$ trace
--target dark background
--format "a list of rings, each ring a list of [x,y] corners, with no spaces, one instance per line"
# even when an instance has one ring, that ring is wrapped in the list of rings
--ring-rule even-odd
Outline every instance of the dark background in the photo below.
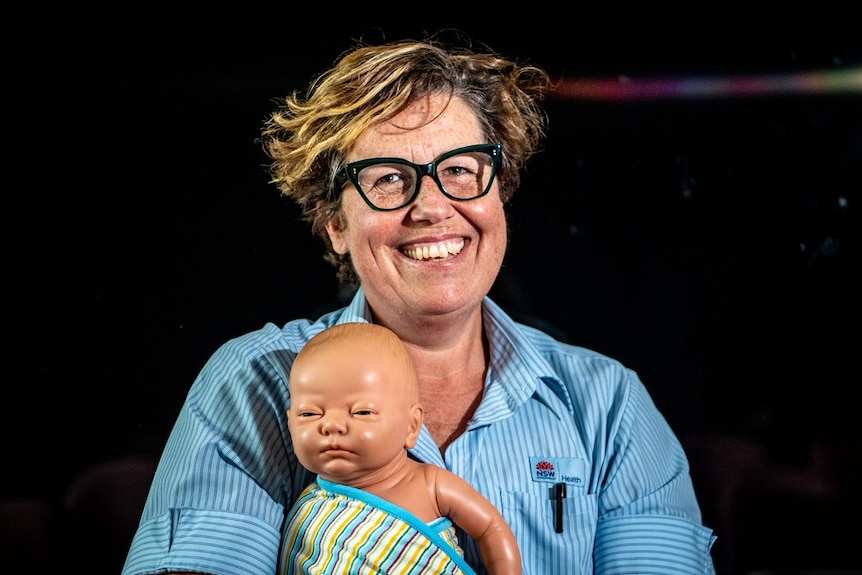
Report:
[[[7,82],[5,187],[8,272],[7,375],[0,415],[5,446],[0,535],[29,568],[118,572],[130,535],[108,521],[138,515],[151,469],[196,372],[221,342],[264,324],[317,315],[339,301],[333,269],[322,260],[323,247],[267,179],[257,135],[275,100],[306,85],[358,37],[397,39],[454,27],[510,57],[547,67],[554,78],[669,81],[861,70],[862,44],[858,8],[811,5],[796,13],[728,6],[668,11],[628,9],[508,12],[497,6],[411,9],[424,17],[391,16],[329,6],[310,18],[296,13],[139,15],[119,17],[54,13],[7,19],[3,43]],[[553,331],[563,339],[612,355],[636,369],[688,449],[706,523],[720,535],[714,553],[720,573],[858,567],[860,450],[858,383],[862,86],[851,91],[820,89],[616,101],[551,97],[546,102],[550,123],[544,151],[530,165],[511,207],[511,247],[493,296],[517,317]],[[98,494],[118,491],[123,505],[80,494],[82,480],[118,464],[125,479],[100,479]]]

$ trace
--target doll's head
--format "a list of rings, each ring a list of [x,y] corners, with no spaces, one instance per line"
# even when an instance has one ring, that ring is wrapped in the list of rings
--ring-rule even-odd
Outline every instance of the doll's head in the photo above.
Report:
[[[410,358],[400,339],[387,328],[374,324],[357,322],[333,326],[310,339],[296,357],[290,373],[290,406],[288,410],[288,423],[295,452],[303,466],[326,479],[343,483],[356,483],[372,473],[379,475],[406,455],[406,449],[414,446],[423,422],[423,409],[419,402],[418,381]]]

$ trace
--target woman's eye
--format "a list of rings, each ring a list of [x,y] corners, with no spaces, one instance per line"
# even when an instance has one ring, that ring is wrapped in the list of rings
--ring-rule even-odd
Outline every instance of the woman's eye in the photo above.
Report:
[[[378,185],[391,185],[398,182],[402,179],[399,173],[393,173],[382,177],[378,179]]]
[[[467,168],[460,166],[452,166],[445,169],[445,175],[449,175],[455,177],[471,173]]]

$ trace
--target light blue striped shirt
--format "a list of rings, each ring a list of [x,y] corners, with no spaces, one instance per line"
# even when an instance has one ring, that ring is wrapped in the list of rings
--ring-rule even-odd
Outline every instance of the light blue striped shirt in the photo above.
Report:
[[[702,523],[683,448],[635,373],[614,360],[590,350],[558,342],[542,332],[515,322],[487,297],[483,303],[484,328],[490,344],[490,364],[483,398],[465,433],[452,443],[443,457],[426,428],[411,455],[422,461],[438,464],[465,478],[498,507],[515,532],[523,555],[525,575],[626,574],[714,574],[710,551],[716,537]],[[293,453],[286,420],[289,369],[298,350],[315,334],[332,325],[371,318],[361,288],[349,305],[313,321],[295,319],[281,328],[272,324],[227,342],[213,354],[192,386],[167,443],[122,574],[137,575],[169,570],[198,571],[222,575],[272,575],[276,571],[285,513],[314,477],[299,465]],[[480,575],[486,573],[476,543],[461,533],[465,557]],[[566,497],[562,501],[563,532],[556,532],[552,487],[565,482]]]

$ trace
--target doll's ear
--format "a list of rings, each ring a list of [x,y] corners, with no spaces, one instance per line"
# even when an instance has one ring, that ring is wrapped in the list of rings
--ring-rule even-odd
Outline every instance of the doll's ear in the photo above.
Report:
[[[417,442],[419,433],[420,433],[424,419],[424,408],[419,404],[413,404],[410,408],[407,434],[405,440],[405,448],[411,448],[415,446]]]

